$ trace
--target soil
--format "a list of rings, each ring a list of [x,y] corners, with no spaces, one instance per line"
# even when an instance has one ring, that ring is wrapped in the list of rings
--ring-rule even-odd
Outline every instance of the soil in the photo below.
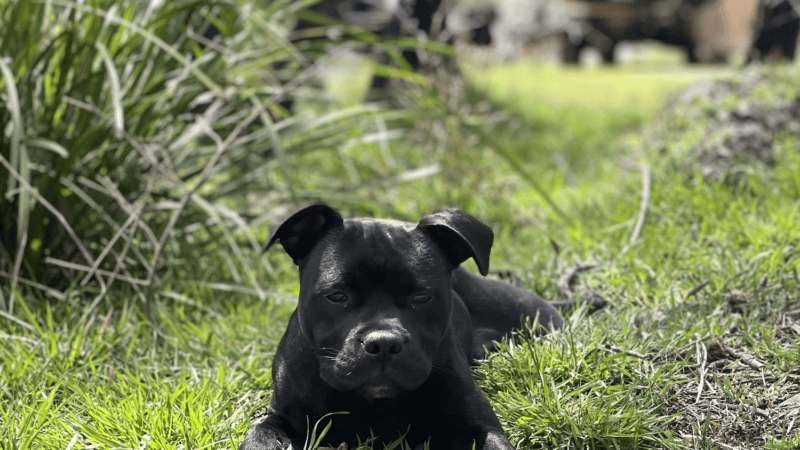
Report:
[[[668,426],[669,430],[695,448],[710,448],[745,450],[762,449],[772,441],[796,437],[800,431],[800,371],[796,370],[787,375],[779,377],[772,374],[767,365],[757,359],[746,346],[733,347],[740,331],[734,328],[717,342],[700,342],[683,356],[696,362],[695,366],[687,366],[687,375],[696,377],[697,382],[673,386],[665,399],[665,414],[676,416]],[[800,307],[776,315],[774,320],[775,336],[774,346],[793,346],[800,335]]]
[[[697,170],[706,178],[721,180],[726,176],[746,172],[753,163],[773,164],[776,139],[784,132],[800,136],[800,103],[796,100],[767,101],[756,98],[753,91],[773,81],[770,77],[755,71],[742,77],[739,82],[723,81],[710,81],[698,84],[686,90],[669,108],[674,112],[686,116],[699,115],[706,120],[707,126],[700,140],[690,147],[683,165],[686,170]],[[734,101],[735,107],[727,106]]]

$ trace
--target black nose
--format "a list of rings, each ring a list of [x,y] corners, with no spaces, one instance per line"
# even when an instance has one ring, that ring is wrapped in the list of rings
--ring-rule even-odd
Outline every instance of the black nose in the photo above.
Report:
[[[402,336],[390,331],[379,330],[367,333],[363,338],[362,345],[368,355],[389,359],[400,353],[404,350],[404,341]]]

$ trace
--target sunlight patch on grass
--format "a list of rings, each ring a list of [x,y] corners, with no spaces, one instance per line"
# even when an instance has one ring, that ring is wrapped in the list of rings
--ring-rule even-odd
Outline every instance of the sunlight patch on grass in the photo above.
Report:
[[[523,114],[533,104],[540,103],[555,107],[567,107],[584,108],[595,111],[625,111],[648,117],[659,111],[670,94],[696,81],[730,76],[731,69],[676,66],[670,70],[657,65],[602,66],[593,68],[577,67],[554,67],[523,60],[499,65],[483,70],[467,66],[466,72],[477,85],[484,88],[495,97],[516,106]]]

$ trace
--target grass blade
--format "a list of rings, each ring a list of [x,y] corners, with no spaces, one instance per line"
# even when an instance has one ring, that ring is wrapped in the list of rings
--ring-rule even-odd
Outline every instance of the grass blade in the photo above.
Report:
[[[514,153],[504,145],[486,132],[482,126],[475,126],[467,124],[464,125],[477,135],[491,148],[511,165],[517,173],[523,177],[545,201],[553,210],[560,217],[569,224],[573,222],[572,218],[568,215],[555,203],[551,197],[536,180],[534,175],[529,171],[523,161],[521,161],[518,155]]]
[[[0,57],[0,68],[6,87],[8,98],[7,106],[12,118],[12,129],[10,147],[10,165],[18,170],[20,176],[26,181],[30,181],[30,175],[26,147],[22,144],[23,126],[19,97],[14,77],[8,64]],[[17,227],[17,236],[22,236],[30,209],[28,192],[24,188],[19,192]],[[8,192],[13,191],[17,186],[17,180],[11,175],[8,181]]]
[[[58,143],[54,141],[44,138],[33,138],[31,139],[27,139],[24,141],[26,145],[30,147],[34,147],[50,151],[54,153],[63,158],[68,158],[69,154],[68,150]]]
[[[104,62],[111,87],[111,95],[114,114],[113,124],[116,132],[119,134],[123,133],[125,129],[124,124],[124,112],[122,102],[122,97],[119,76],[113,61],[106,47],[99,42],[95,42],[95,46]]]

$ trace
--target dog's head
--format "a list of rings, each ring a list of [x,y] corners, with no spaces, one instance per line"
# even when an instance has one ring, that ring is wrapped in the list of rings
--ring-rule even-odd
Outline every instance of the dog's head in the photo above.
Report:
[[[322,379],[333,388],[343,391],[354,391],[369,399],[393,397],[404,391],[416,389],[428,378],[440,343],[448,330],[453,304],[450,272],[469,257],[474,258],[482,275],[487,273],[493,234],[489,227],[462,211],[450,210],[424,217],[418,224],[387,220],[359,219],[343,220],[339,213],[325,205],[313,205],[296,213],[279,226],[270,239],[266,248],[279,241],[298,267],[300,274],[300,293],[297,314],[304,337],[316,352]]]

